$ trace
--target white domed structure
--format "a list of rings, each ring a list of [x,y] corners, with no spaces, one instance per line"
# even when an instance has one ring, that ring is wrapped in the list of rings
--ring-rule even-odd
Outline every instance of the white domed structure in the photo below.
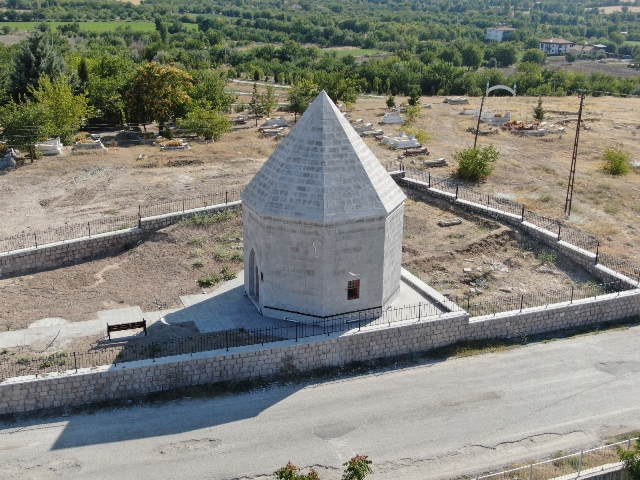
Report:
[[[311,321],[324,317],[388,306],[399,293],[400,285],[404,203],[405,195],[324,91],[312,103],[242,193],[246,292],[265,316]]]

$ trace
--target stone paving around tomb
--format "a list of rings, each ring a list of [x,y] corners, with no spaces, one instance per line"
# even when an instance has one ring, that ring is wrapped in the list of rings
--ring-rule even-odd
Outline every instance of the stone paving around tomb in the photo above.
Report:
[[[144,312],[137,306],[118,309],[99,311],[96,319],[79,322],[62,323],[64,319],[50,319],[34,322],[36,326],[23,330],[0,332],[0,348],[9,348],[30,345],[36,342],[52,342],[72,338],[77,338],[102,334],[106,337],[107,324],[138,322],[144,318],[149,326],[159,321],[174,324],[192,321],[201,333],[205,333],[242,328],[249,329],[286,325],[290,325],[289,321],[275,319],[262,316],[251,302],[244,294],[244,272],[240,272],[237,278],[223,284],[213,292],[198,295],[180,296],[184,308]],[[401,281],[400,295],[393,306],[394,308],[421,303],[431,303],[418,290]],[[143,336],[143,332],[130,331],[112,332],[112,339],[119,339]]]

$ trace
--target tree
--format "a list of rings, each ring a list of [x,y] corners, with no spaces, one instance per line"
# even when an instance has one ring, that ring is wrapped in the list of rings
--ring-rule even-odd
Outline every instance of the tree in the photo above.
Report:
[[[152,121],[158,121],[160,134],[164,134],[164,125],[169,119],[182,116],[186,111],[191,99],[188,93],[193,86],[191,75],[173,66],[163,66],[155,62],[151,62],[138,68],[131,81],[130,86],[124,97],[127,109],[127,120],[143,124]]]
[[[360,90],[360,82],[358,76],[347,77],[341,72],[330,72],[320,71],[316,73],[314,78],[318,86],[318,90],[324,90],[327,94],[335,103],[342,102],[349,104],[353,104],[357,100],[357,96]]]
[[[545,116],[546,112],[542,106],[542,100],[541,96],[540,96],[536,107],[533,107],[533,112],[534,118],[538,121],[543,121]]]
[[[508,42],[504,42],[499,44],[496,48],[494,52],[494,56],[501,67],[507,67],[515,63],[517,59],[517,52],[516,48],[512,43]]]
[[[635,446],[626,451],[620,446],[617,447],[617,452],[621,461],[623,462],[629,480],[640,480],[640,441],[636,441]]]
[[[346,467],[344,473],[343,480],[363,480],[369,474],[373,472],[370,466],[372,462],[369,460],[367,455],[356,455],[342,465]]]
[[[89,82],[89,71],[86,59],[87,58],[83,57],[82,58],[78,66],[77,74],[78,78],[79,88],[80,86],[81,91],[85,91]]]
[[[250,112],[254,115],[256,127],[258,126],[258,116],[262,115],[262,110],[261,97],[257,90],[257,83],[254,82],[252,95],[251,99],[249,103],[249,108]]]
[[[317,86],[311,80],[303,79],[293,85],[289,90],[288,98],[289,104],[289,110],[294,113],[294,121],[297,121],[297,116],[303,114],[317,93]]]
[[[526,62],[531,62],[536,63],[543,66],[546,60],[546,55],[542,51],[537,48],[532,48],[534,49],[529,49],[525,51],[522,57],[521,62],[525,63]]]
[[[201,106],[194,106],[186,116],[178,121],[180,129],[186,132],[208,140],[217,141],[225,133],[232,131],[232,125],[228,118],[216,111],[205,108]]]
[[[420,104],[420,98],[422,94],[420,87],[416,85],[416,86],[412,87],[409,93],[409,95],[408,104],[413,107],[414,106],[419,106]]]
[[[40,121],[47,136],[52,137],[60,136],[63,144],[69,144],[73,142],[73,137],[92,110],[89,106],[87,98],[85,94],[74,95],[67,77],[62,76],[53,82],[46,75],[40,78],[39,89],[30,88],[31,95],[43,109],[43,115]]]
[[[274,94],[274,90],[273,86],[269,85],[266,88],[266,93],[261,93],[260,100],[262,113],[268,117],[270,117],[272,111],[274,111],[277,107],[278,102]]]
[[[395,107],[396,103],[395,102],[395,97],[391,95],[386,99],[386,104],[388,108],[392,108]]]
[[[368,460],[368,456],[364,455],[356,455],[342,465],[345,467],[342,480],[364,480],[367,475],[373,473],[373,471],[370,466],[372,462]],[[320,480],[317,471],[311,468],[307,474],[300,474],[300,469],[288,461],[286,466],[275,471],[274,474],[278,480]]]
[[[274,474],[278,480],[320,480],[316,471],[312,467],[306,475],[299,474],[300,469],[294,465],[289,461],[286,466],[274,472]]]
[[[223,72],[220,72],[213,69],[206,69],[194,73],[193,78],[194,86],[190,93],[192,99],[202,104],[206,104],[208,108],[220,112],[227,112],[236,98],[233,94],[223,91],[228,81]]]
[[[464,46],[461,51],[462,59],[462,65],[474,70],[478,68],[482,64],[483,56],[483,51],[479,46],[475,44],[469,43]]]
[[[35,144],[47,138],[47,134],[42,120],[46,113],[43,105],[27,99],[19,104],[12,100],[9,103],[0,109],[0,125],[3,129],[3,135],[8,146],[27,150],[32,164],[36,156]]]
[[[576,55],[570,52],[568,52],[565,54],[565,58],[567,62],[571,64],[571,63],[575,62],[576,58]]]
[[[42,75],[47,75],[50,79],[55,81],[64,71],[66,67],[64,60],[53,47],[53,34],[47,31],[33,30],[22,44],[14,59],[14,67],[9,80],[9,90],[15,101],[29,93],[29,86],[38,87],[39,80]]]
[[[630,162],[629,155],[621,149],[617,147],[607,147],[603,154],[603,161],[602,170],[607,173],[613,175],[626,175],[630,170]]]
[[[459,163],[456,175],[460,178],[475,181],[484,179],[490,175],[494,169],[499,155],[499,151],[492,145],[487,147],[471,147],[455,153],[454,158]]]

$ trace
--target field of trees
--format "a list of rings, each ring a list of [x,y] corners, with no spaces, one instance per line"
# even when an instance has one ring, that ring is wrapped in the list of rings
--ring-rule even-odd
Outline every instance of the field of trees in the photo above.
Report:
[[[225,119],[236,99],[224,90],[229,78],[292,85],[288,97],[293,113],[301,113],[313,94],[323,87],[337,102],[353,103],[359,93],[409,96],[413,104],[423,95],[481,95],[487,84],[517,84],[518,95],[564,96],[586,88],[591,95],[640,95],[640,77],[629,67],[598,69],[598,62],[582,61],[589,69],[568,69],[562,64],[549,65],[537,46],[540,39],[558,35],[577,42],[603,43],[610,54],[625,55],[640,65],[640,13],[626,6],[608,14],[601,13],[602,2],[558,0],[540,3],[529,0],[350,0],[318,4],[305,0],[295,4],[272,0],[201,2],[147,0],[140,4],[107,0],[2,0],[0,32],[15,37],[16,29],[29,30],[16,45],[0,44],[0,124],[6,144],[34,152],[29,146],[44,137],[61,136],[69,143],[76,131],[89,123],[95,126],[162,124],[162,133],[170,136],[176,131],[163,126],[171,124],[198,136],[214,139],[230,129]],[[512,42],[485,42],[486,28],[502,22],[518,29]],[[275,106],[272,92],[256,94],[246,106],[254,114],[270,114]]]

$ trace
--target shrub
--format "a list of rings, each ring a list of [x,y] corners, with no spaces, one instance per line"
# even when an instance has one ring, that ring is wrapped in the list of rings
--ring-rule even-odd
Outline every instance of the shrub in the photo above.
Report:
[[[609,147],[605,149],[603,156],[603,161],[602,170],[606,173],[613,175],[622,175],[627,174],[630,170],[630,163],[629,156],[627,153],[616,147]]]
[[[394,96],[390,95],[386,100],[386,104],[388,108],[392,108],[395,107],[395,100]]]
[[[225,267],[221,270],[220,274],[225,281],[228,281],[236,278],[237,274],[233,272],[228,268],[230,267]]]
[[[555,264],[557,261],[557,255],[554,251],[545,250],[540,252],[537,256],[538,260],[543,264]]]
[[[626,469],[628,478],[631,480],[640,480],[640,441],[636,441],[635,447],[625,450],[619,446],[617,448],[617,452]]]
[[[493,146],[485,147],[471,147],[458,152],[454,155],[454,159],[459,163],[456,175],[460,178],[475,181],[484,179],[492,173],[495,167],[495,163],[499,155],[499,151]]]
[[[405,128],[404,131],[407,136],[413,134],[418,141],[422,144],[425,144],[431,141],[433,137],[432,133],[427,131],[416,128]]]
[[[533,108],[533,114],[534,118],[538,121],[543,121],[545,117],[546,112],[542,105],[542,99],[543,98],[539,97],[537,106]]]
[[[204,277],[199,279],[197,284],[201,287],[210,287],[214,286],[218,283],[220,282],[221,278],[218,274],[213,274],[208,277]]]

